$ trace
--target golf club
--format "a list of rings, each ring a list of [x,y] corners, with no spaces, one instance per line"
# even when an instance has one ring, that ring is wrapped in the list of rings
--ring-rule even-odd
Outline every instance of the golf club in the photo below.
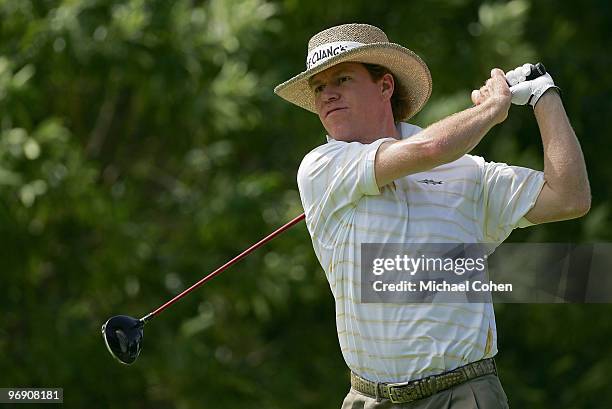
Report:
[[[102,334],[106,347],[113,357],[123,364],[132,364],[137,358],[142,348],[143,328],[145,324],[168,307],[220,273],[275,237],[301,221],[305,218],[305,214],[301,214],[247,249],[188,288],[150,313],[139,319],[124,315],[113,316],[101,327]]]

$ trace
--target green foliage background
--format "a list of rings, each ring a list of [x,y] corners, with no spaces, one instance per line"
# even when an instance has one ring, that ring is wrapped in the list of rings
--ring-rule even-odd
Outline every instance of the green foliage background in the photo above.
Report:
[[[279,0],[124,0],[0,0],[0,375],[0,386],[64,387],[66,408],[338,408],[348,389],[348,374],[337,343],[332,297],[302,223],[166,311],[145,329],[144,349],[137,363],[127,368],[110,359],[100,336],[100,325],[113,314],[142,316],[302,211],[294,177],[303,155],[324,141],[324,132],[316,116],[286,103],[272,94],[272,87],[304,69],[306,43],[312,34],[334,24],[365,21],[384,28],[391,40],[414,50],[429,64],[435,85],[430,103],[413,121],[422,127],[470,105],[469,92],[482,84],[493,66],[507,70],[527,61],[543,61],[562,90],[562,97],[587,159],[593,194],[592,211],[583,219],[525,229],[512,234],[511,241],[606,242],[611,240],[610,91],[612,4],[603,0],[576,2],[523,0],[484,2],[461,0],[350,2]],[[507,305],[496,305],[500,352],[498,359],[503,384],[514,408],[608,408],[612,403],[610,376],[612,372],[612,308],[608,305]],[[512,107],[508,121],[494,128],[475,151],[491,160],[538,168],[542,166],[540,140],[533,114],[526,107]]]

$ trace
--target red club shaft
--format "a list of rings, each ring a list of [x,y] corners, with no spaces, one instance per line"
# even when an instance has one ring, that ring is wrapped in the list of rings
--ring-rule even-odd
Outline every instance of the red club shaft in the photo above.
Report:
[[[238,255],[191,286],[147,315],[140,319],[141,321],[146,322],[186,295],[225,270],[255,250],[285,231],[305,218],[305,214],[301,214],[278,229],[251,246]]]

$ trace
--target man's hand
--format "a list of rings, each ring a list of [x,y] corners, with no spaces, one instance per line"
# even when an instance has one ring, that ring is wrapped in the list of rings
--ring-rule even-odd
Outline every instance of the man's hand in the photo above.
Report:
[[[475,105],[490,104],[495,118],[495,123],[502,123],[507,117],[511,102],[511,93],[503,71],[495,67],[491,72],[491,77],[486,81],[485,85],[478,90],[473,90],[471,94],[472,101]]]
[[[551,76],[547,73],[532,80],[527,81],[526,78],[530,75],[534,65],[528,63],[506,73],[506,77],[511,87],[512,97],[512,103],[518,105],[524,105],[529,103],[533,108],[543,94],[551,88],[559,90],[555,85]]]

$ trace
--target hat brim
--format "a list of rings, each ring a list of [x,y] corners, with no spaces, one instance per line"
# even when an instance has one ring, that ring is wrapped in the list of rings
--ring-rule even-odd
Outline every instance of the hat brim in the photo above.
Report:
[[[354,48],[335,56],[316,66],[299,74],[274,88],[274,92],[282,98],[311,112],[317,113],[314,102],[314,94],[307,81],[313,76],[335,65],[345,62],[357,62],[380,65],[389,69],[393,74],[398,82],[406,89],[409,100],[409,108],[405,116],[399,120],[408,120],[421,110],[431,95],[432,85],[431,75],[427,66],[418,55],[406,48],[394,43],[372,43]]]

